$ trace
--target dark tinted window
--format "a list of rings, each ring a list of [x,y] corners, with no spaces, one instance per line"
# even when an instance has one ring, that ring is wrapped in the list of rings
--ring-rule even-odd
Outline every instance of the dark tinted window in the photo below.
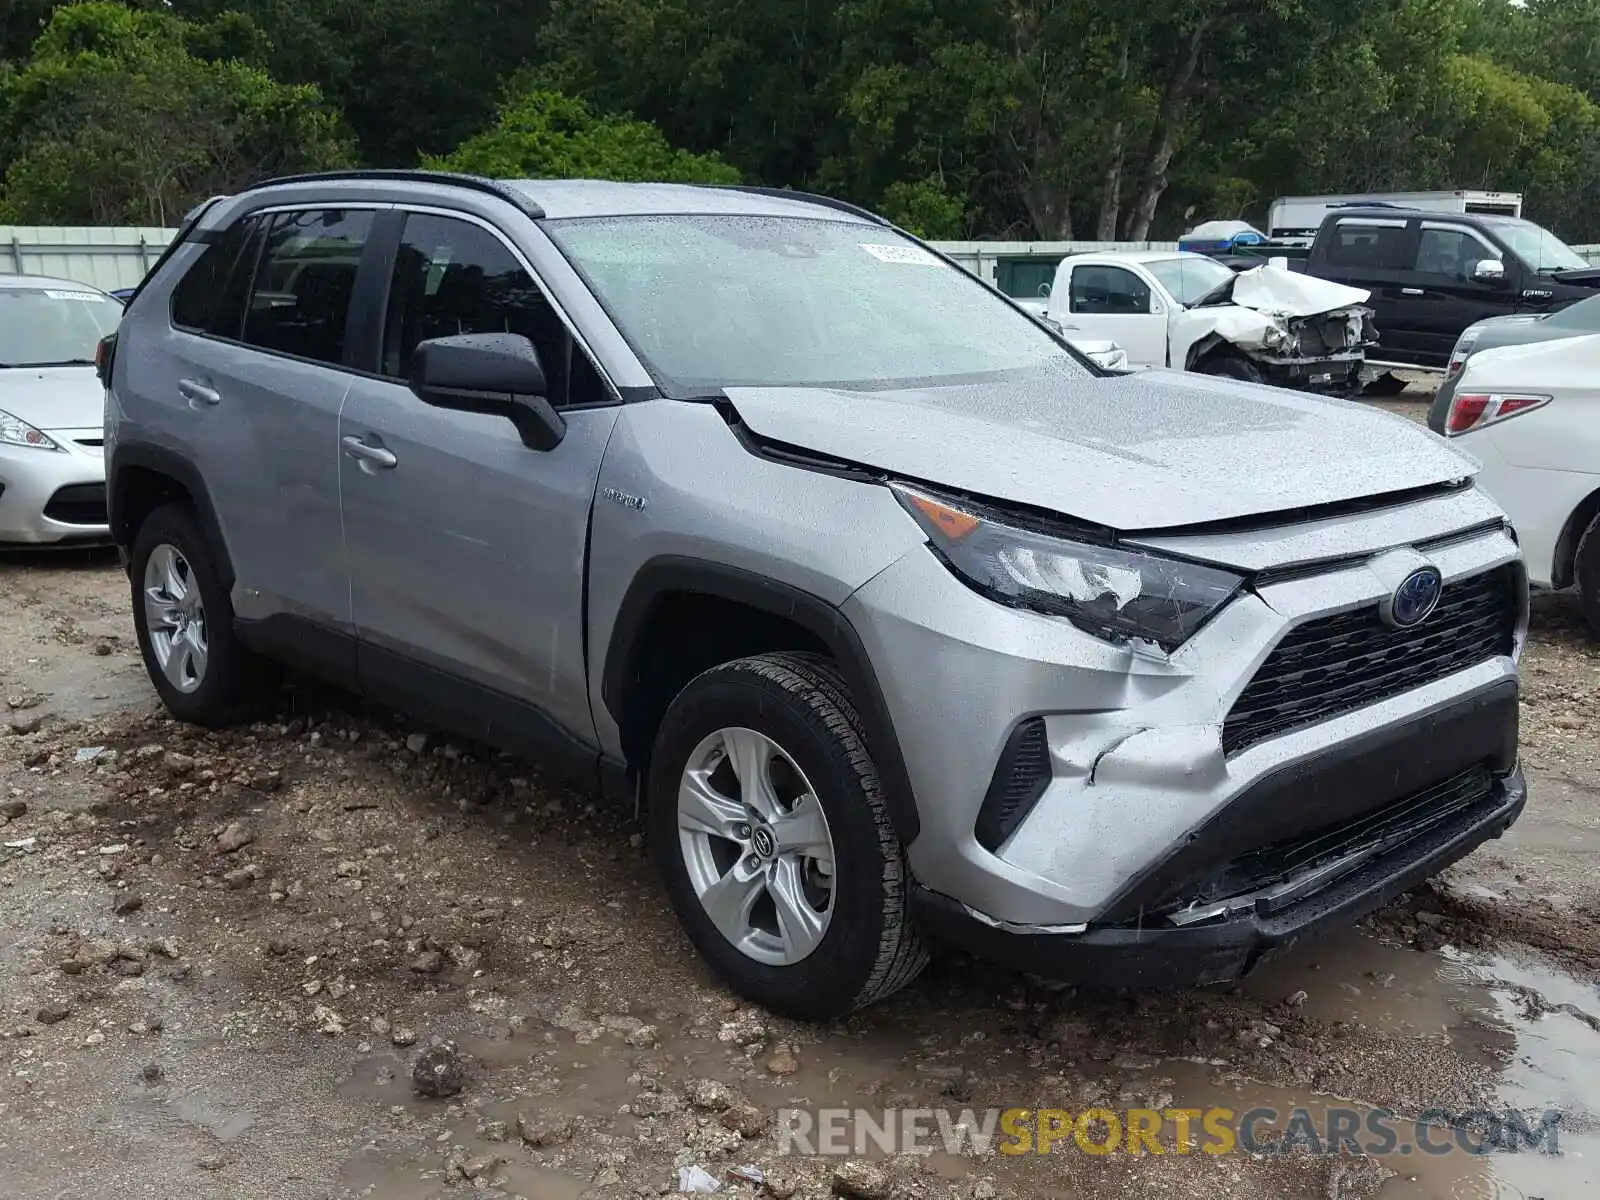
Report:
[[[230,227],[199,256],[174,291],[172,302],[172,323],[181,328],[236,337],[242,320],[243,298],[258,247],[261,222],[253,218],[247,218]]]
[[[1117,267],[1092,265],[1073,268],[1070,285],[1070,312],[1085,314],[1137,314],[1150,312],[1150,288],[1132,272]]]
[[[1351,221],[1339,221],[1329,238],[1327,260],[1331,265],[1372,269],[1400,269],[1406,265],[1406,229],[1403,222]]]
[[[416,214],[407,217],[399,250],[386,313],[383,359],[383,373],[395,378],[408,379],[414,348],[424,340],[460,334],[500,332],[522,334],[537,348],[548,382],[548,400],[558,406],[601,402],[609,398],[597,372],[519,260],[496,235],[475,224],[450,218]]]
[[[250,290],[242,340],[260,348],[331,364],[343,363],[347,321],[361,254],[374,218],[370,211],[322,210],[273,216]]]
[[[1501,257],[1491,251],[1472,233],[1464,229],[1443,227],[1434,228],[1424,227],[1420,232],[1413,268],[1420,273],[1444,276],[1457,280],[1470,279],[1475,265],[1481,260]]]

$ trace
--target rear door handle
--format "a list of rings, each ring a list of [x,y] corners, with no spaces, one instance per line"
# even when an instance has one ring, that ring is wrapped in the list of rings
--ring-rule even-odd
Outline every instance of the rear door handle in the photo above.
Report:
[[[218,391],[193,379],[181,379],[178,385],[179,394],[193,407],[214,406],[220,403],[221,397]]]
[[[1404,287],[1400,289],[1402,295],[1413,296],[1421,296],[1425,294],[1424,289],[1416,288]]]
[[[384,448],[371,446],[355,435],[347,435],[341,439],[345,453],[353,459],[383,469],[394,469],[397,465],[397,457],[390,451]]]

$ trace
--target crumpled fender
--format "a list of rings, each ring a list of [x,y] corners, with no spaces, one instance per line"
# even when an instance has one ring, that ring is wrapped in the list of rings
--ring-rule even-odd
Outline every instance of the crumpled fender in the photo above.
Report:
[[[1187,367],[1191,361],[1191,352],[1197,344],[1219,338],[1247,351],[1263,349],[1267,331],[1277,325],[1273,319],[1254,310],[1233,305],[1218,305],[1186,310],[1173,314],[1169,322],[1170,362],[1175,366]]]
[[[1199,306],[1173,315],[1169,325],[1170,362],[1190,366],[1195,346],[1218,338],[1248,352],[1264,350],[1267,332],[1289,320],[1352,308],[1367,303],[1369,291],[1331,282],[1268,264],[1239,273],[1233,282],[1230,303]]]

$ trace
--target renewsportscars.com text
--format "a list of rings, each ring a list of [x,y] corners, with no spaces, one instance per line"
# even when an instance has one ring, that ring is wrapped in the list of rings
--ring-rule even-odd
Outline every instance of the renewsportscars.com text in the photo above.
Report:
[[[855,1156],[882,1154],[1016,1155],[1078,1152],[1096,1155],[1273,1154],[1439,1155],[1513,1153],[1530,1150],[1559,1155],[1560,1114],[1551,1110],[1533,1117],[1515,1109],[1428,1110],[1408,1118],[1387,1109],[1326,1108],[1318,1111],[1214,1108],[1114,1109],[1096,1108],[1074,1111],[1053,1108],[967,1109],[779,1109],[775,1129],[780,1154]]]

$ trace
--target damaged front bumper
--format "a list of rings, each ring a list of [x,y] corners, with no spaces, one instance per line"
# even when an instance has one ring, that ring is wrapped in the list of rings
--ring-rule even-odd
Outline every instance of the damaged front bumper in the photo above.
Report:
[[[1292,389],[1334,394],[1358,394],[1364,385],[1365,354],[1358,351],[1326,357],[1281,356],[1252,351],[1249,356],[1260,370],[1265,383]]]
[[[1226,745],[1223,733],[1236,702],[1283,639],[1303,624],[1376,610],[1394,584],[1363,557],[1398,543],[1425,545],[1448,590],[1503,570],[1522,587],[1516,543],[1499,525],[1461,536],[1482,514],[1474,493],[1350,521],[1344,530],[1304,531],[1324,554],[1336,543],[1355,558],[1317,573],[1286,576],[1241,595],[1172,655],[1104,644],[1049,616],[1001,607],[959,586],[931,553],[913,552],[856,592],[843,607],[874,662],[909,770],[922,828],[907,850],[928,919],[954,940],[1035,970],[1065,971],[1081,948],[1192,947],[1220,939],[1226,950],[1197,965],[1193,980],[1236,974],[1266,950],[1374,906],[1510,823],[1522,806],[1516,768],[1515,642],[1460,662],[1417,686],[1237,745]],[[1478,791],[1453,796],[1444,825],[1404,814],[1458,777]],[[1161,551],[1217,562],[1215,539],[1175,535],[1159,539]],[[996,798],[1018,804],[1020,816],[986,835],[981,822]],[[1525,630],[1525,598],[1505,618]]]
[[[1195,903],[1166,916],[1056,928],[999,924],[971,907],[924,887],[914,895],[918,917],[928,931],[947,943],[1013,968],[1103,988],[1174,989],[1229,981],[1243,976],[1277,954],[1327,931],[1350,925],[1504,832],[1521,815],[1528,792],[1520,767],[1501,770],[1507,748],[1515,761],[1516,686],[1503,685],[1443,711],[1347,744],[1260,782],[1238,803],[1249,808],[1265,802],[1299,808],[1310,798],[1392,795],[1396,779],[1443,774],[1442,781],[1401,795],[1372,814],[1303,837],[1293,844],[1255,852],[1258,857],[1291,858],[1298,849],[1307,853],[1303,868],[1218,900]],[[1228,818],[1245,837],[1256,827],[1244,813]],[[1310,857],[1317,842],[1328,843],[1325,857]],[[1473,757],[1486,746],[1494,746],[1486,761]]]

